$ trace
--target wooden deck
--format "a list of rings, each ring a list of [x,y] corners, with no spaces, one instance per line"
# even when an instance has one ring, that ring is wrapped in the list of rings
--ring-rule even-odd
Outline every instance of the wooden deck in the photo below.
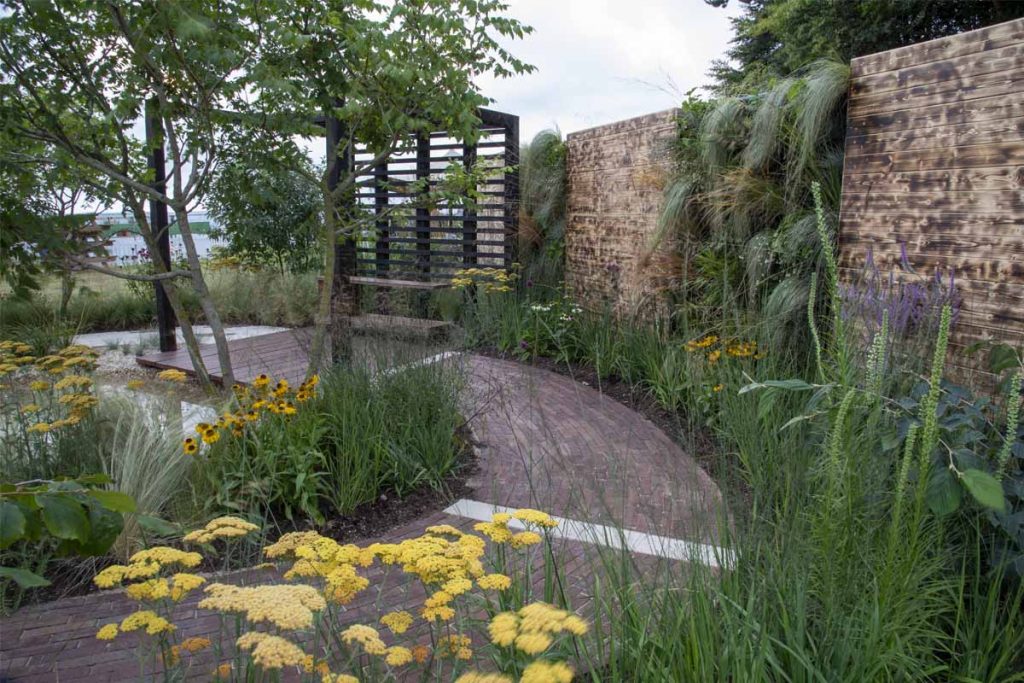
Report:
[[[300,328],[229,341],[228,345],[236,381],[247,384],[263,372],[276,379],[284,378],[293,385],[303,382],[308,363],[308,352],[312,338],[312,328]],[[179,369],[194,377],[195,371],[186,349],[182,348],[176,351],[150,353],[137,357],[137,363],[142,366],[159,369]],[[213,380],[219,382],[223,381],[215,344],[200,345],[200,354]]]
[[[304,381],[313,333],[312,327],[289,330],[229,341],[228,345],[236,382],[247,384],[264,372],[275,379],[285,378],[292,386]],[[369,314],[352,319],[354,333],[381,334],[393,339],[414,338],[434,342],[442,338],[451,325],[441,321]],[[186,348],[171,352],[155,352],[136,357],[137,363],[142,366],[158,369],[179,369],[194,377],[195,372]],[[211,344],[200,345],[200,354],[214,382],[222,383],[223,379],[215,345]],[[379,351],[379,345],[375,341],[368,344]],[[371,363],[379,359],[367,358]],[[373,355],[368,351],[362,355]]]

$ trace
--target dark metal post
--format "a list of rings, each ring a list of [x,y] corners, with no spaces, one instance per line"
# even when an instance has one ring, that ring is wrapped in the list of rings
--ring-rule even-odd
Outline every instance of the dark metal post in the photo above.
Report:
[[[477,262],[477,217],[474,197],[467,197],[467,203],[463,211],[462,233],[463,245],[463,262],[465,266],[474,266]],[[468,174],[473,172],[477,160],[477,147],[475,143],[463,145],[463,164]]]
[[[351,341],[351,325],[349,319],[358,313],[358,288],[349,278],[356,275],[356,235],[347,232],[333,246],[335,253],[335,272],[331,283],[332,359],[337,360],[349,354]],[[351,141],[345,145],[345,149],[328,168],[328,188],[334,191],[338,186],[343,168],[347,172],[353,168],[354,152]],[[326,132],[326,147],[328,163],[335,156],[345,134],[340,121],[328,115],[325,122]],[[336,203],[339,222],[349,218],[353,207],[354,197],[344,197]]]
[[[166,176],[164,142],[161,120],[156,110],[157,102],[153,98],[146,103],[145,124],[148,168],[153,174],[153,188],[162,193],[166,193]],[[177,321],[162,283],[158,281],[154,282],[159,343],[160,351],[175,351],[177,347],[175,329]],[[150,226],[157,244],[157,255],[167,271],[171,269],[171,257],[168,212],[166,204],[152,197],[149,202],[150,206]]]
[[[430,191],[429,182],[431,165],[430,160],[430,141],[428,136],[422,135],[417,138],[416,157],[416,180],[422,184],[421,199],[415,211],[416,243],[416,254],[417,270],[429,276],[430,270],[430,209],[422,203],[422,198]]]
[[[389,204],[388,189],[388,162],[385,160],[374,167],[374,207],[376,219],[375,224],[377,233],[375,248],[376,261],[375,266],[377,276],[383,279],[388,278],[389,264],[389,226],[387,214]],[[377,308],[380,313],[385,313],[387,309],[387,289],[378,287],[377,294]]]
[[[519,175],[518,167],[520,150],[519,137],[519,116],[506,115],[505,127],[505,165],[513,170],[505,174],[504,182],[505,226],[505,267],[509,269],[518,256]]]

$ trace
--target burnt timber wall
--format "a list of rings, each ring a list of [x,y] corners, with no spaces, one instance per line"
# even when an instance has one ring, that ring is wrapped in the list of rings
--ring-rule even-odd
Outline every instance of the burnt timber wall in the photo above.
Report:
[[[848,281],[858,276],[870,253],[883,272],[897,271],[902,247],[917,274],[954,276],[962,304],[952,339],[953,364],[964,370],[977,369],[981,361],[957,353],[975,341],[992,339],[1024,345],[1024,19],[854,59],[852,65],[840,225],[840,261]]]
[[[672,109],[577,132],[567,135],[567,168],[566,283],[575,300],[596,311],[608,306],[619,316],[663,317],[667,311],[660,273],[666,270],[662,261],[670,252],[670,245],[664,245],[653,254],[648,253],[663,205],[663,192],[670,168],[670,145],[675,135],[675,119],[679,110]]]

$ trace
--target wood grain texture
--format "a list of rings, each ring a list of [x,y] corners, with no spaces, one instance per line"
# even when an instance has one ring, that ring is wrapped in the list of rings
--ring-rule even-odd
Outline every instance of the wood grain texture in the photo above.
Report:
[[[977,340],[990,339],[1024,345],[1024,23],[1023,19],[853,60],[839,233],[841,273],[846,284],[855,286],[868,264],[902,278],[939,277],[955,283],[961,304],[951,342],[951,363],[969,375],[979,370],[980,360],[964,356],[964,350]]]
[[[649,247],[655,234],[663,205],[663,192],[670,165],[670,145],[675,136],[677,110],[672,109],[570,134],[567,138],[567,170],[566,283],[576,299],[596,311],[608,306],[620,316],[652,319],[667,316],[666,299],[663,295],[663,279],[654,264],[670,250],[667,244],[652,252]]]

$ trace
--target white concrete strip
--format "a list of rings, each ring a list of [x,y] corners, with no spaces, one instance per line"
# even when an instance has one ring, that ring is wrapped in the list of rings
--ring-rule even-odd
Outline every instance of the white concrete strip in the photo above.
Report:
[[[550,531],[554,536],[619,549],[626,548],[634,553],[670,559],[697,562],[712,567],[732,567],[735,561],[734,551],[716,546],[660,536],[632,530],[626,530],[559,517],[552,515],[559,525]],[[465,499],[460,499],[446,509],[444,513],[482,521],[490,521],[494,513],[503,512],[511,514],[517,509],[509,507]],[[509,523],[510,528],[526,528],[519,520],[512,519]]]
[[[426,358],[398,366],[382,370],[379,374],[385,376],[389,376],[403,371],[412,368],[431,365],[461,355],[460,352],[452,351],[445,351]]]

